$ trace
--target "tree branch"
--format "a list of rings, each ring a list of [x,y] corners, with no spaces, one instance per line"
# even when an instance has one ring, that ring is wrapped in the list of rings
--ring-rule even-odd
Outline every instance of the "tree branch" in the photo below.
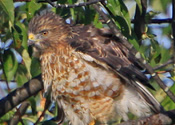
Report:
[[[103,1],[105,0],[95,0],[82,3],[68,4],[58,4],[54,5],[52,2],[54,1],[48,0],[41,1],[43,0],[37,2],[46,2],[53,6],[53,7],[58,8],[72,8],[85,6],[97,3]]]
[[[103,0],[99,0],[95,1],[93,2],[95,3],[85,3],[86,5],[83,5],[84,3],[82,3],[77,6],[78,5],[71,5],[65,4],[67,5],[62,4],[64,5],[59,4],[58,7],[59,8],[73,8],[83,6],[94,4],[101,1],[105,1]],[[170,23],[174,20],[172,18],[168,18],[166,19],[152,19],[147,22],[149,24],[153,24],[151,23],[155,24],[154,23],[158,24],[165,23]],[[47,1],[39,1],[42,2],[46,2],[50,4],[54,7],[56,6],[51,2],[59,1],[57,0],[50,0],[50,2],[46,0]],[[13,0],[13,2],[29,2],[32,0]],[[136,21],[135,20],[131,20],[131,23],[135,23]]]
[[[147,24],[148,22],[148,24],[151,23],[161,24],[162,23],[171,23],[172,21],[172,19],[170,18],[166,18],[168,19],[152,19],[148,20]],[[136,23],[136,20],[135,19],[130,22],[132,23]]]
[[[13,0],[13,2],[30,2],[32,0]]]
[[[7,95],[7,96],[0,100],[0,117],[1,117],[9,111],[11,110],[19,104],[25,100],[33,95],[37,94],[39,91],[43,89],[43,85],[41,81],[41,75],[40,75],[36,77],[23,85],[22,87],[18,88],[12,92]]]
[[[41,76],[39,75],[40,76],[36,77],[29,82],[25,83],[21,88],[15,90],[8,95],[0,101],[0,116],[2,116],[10,110],[15,107],[19,104],[24,100],[32,96],[33,95],[37,94],[39,91],[43,89],[43,86],[41,80]],[[124,122],[118,125],[129,125],[133,124],[142,125],[148,124],[166,125],[164,124],[168,125],[173,124],[175,121],[175,110],[171,110],[173,111],[168,111],[163,113],[155,114],[149,117],[142,118],[135,120],[130,120],[126,122]],[[24,114],[26,110],[29,105],[29,103],[27,102],[22,102],[24,103],[19,107],[20,114],[16,114],[13,119],[14,119],[12,123],[11,121],[11,125],[15,125],[15,123],[17,123],[22,115]],[[21,97],[21,94],[25,94],[23,95]],[[13,105],[10,104],[14,103],[13,104]],[[5,110],[2,110],[3,109]]]
[[[9,125],[17,125],[18,123],[21,119],[21,118],[25,113],[27,109],[30,104],[28,101],[25,101],[25,103],[24,101],[18,110],[15,114],[10,121]]]
[[[141,118],[140,118],[136,120],[131,120],[124,122],[120,124],[117,125],[170,125],[174,123],[175,122],[174,117],[175,119],[175,110],[171,110],[173,111],[168,111],[164,113],[155,114],[149,117]]]
[[[15,90],[8,95],[0,101],[0,116],[2,116],[10,110],[15,107],[19,104],[24,100],[28,98],[33,95],[37,94],[39,91],[43,89],[43,86],[41,81],[41,77],[40,75],[36,77],[29,82],[25,83],[21,88]],[[168,111],[163,113],[155,114],[149,117],[142,118],[135,120],[130,120],[126,122],[124,122],[118,125],[129,125],[133,124],[142,125],[148,124],[167,125],[173,124],[175,121],[175,110],[171,110],[173,111]],[[20,113],[18,114],[16,113],[13,119],[13,122],[11,122],[11,125],[15,125],[19,120],[21,116],[25,113],[26,110],[29,105],[30,104],[26,101],[27,102],[22,102],[24,103],[20,106],[19,111]],[[21,97],[21,94],[25,94],[23,95]],[[13,105],[10,104],[13,103]],[[19,100],[20,98],[20,102]],[[2,110],[3,109],[5,110]]]

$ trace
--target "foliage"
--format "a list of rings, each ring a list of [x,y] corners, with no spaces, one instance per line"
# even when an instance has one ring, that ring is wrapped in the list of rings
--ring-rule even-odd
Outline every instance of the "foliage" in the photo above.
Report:
[[[0,3],[0,61],[0,68],[3,72],[1,76],[1,80],[6,82],[5,86],[9,86],[10,81],[15,81],[15,89],[21,86],[32,78],[40,74],[40,70],[39,63],[38,59],[32,56],[32,49],[27,47],[27,34],[28,24],[31,18],[36,14],[46,9],[50,9],[61,16],[65,19],[71,19],[73,23],[92,24],[96,26],[97,28],[106,27],[106,25],[102,24],[100,15],[90,6],[81,7],[75,8],[53,8],[47,5],[49,3],[43,3],[38,1],[32,0],[29,2],[17,3],[13,3],[13,0],[1,0]],[[173,55],[173,48],[172,46],[168,49],[158,43],[160,42],[156,38],[153,34],[152,29],[154,27],[148,25],[148,31],[145,32],[146,37],[144,37],[143,44],[138,44],[138,40],[133,30],[133,26],[131,24],[131,18],[129,14],[130,11],[127,7],[127,0],[124,4],[123,0],[108,0],[107,5],[106,5],[113,15],[113,19],[118,27],[121,31],[141,54],[152,67],[154,67],[164,63],[170,59]],[[31,106],[27,111],[26,115],[22,119],[25,124],[37,122],[36,121],[39,117],[37,112],[43,110],[43,105],[39,103],[42,99],[42,97],[37,96],[29,99]],[[151,7],[157,11],[160,11],[160,13],[166,12],[166,5],[170,4],[170,1],[161,0],[157,1],[151,0]],[[162,104],[166,110],[175,109],[175,104],[167,97],[162,99],[161,98]],[[0,120],[0,124],[3,123],[8,122],[12,116],[16,111],[15,109],[8,113]],[[48,124],[56,124],[51,121],[47,120],[55,115],[51,113],[46,111],[46,115],[41,123]],[[174,74],[172,65],[171,65],[158,70],[157,72],[161,71],[165,72],[171,70],[170,73],[171,74],[170,79],[175,77]],[[171,32],[171,28],[169,25],[162,29],[161,28],[163,34],[169,38]],[[165,97],[165,93],[162,94],[158,93],[161,90],[155,82],[152,82],[156,88],[157,92],[154,92],[153,92],[158,99],[161,96]],[[58,0],[57,3],[63,4],[67,3],[69,4],[73,4],[77,2],[77,0]],[[140,0],[135,0],[138,5],[140,10],[142,8]],[[175,85],[173,85],[172,89],[174,92]],[[6,89],[7,95],[9,91]],[[3,88],[0,88],[0,92]]]

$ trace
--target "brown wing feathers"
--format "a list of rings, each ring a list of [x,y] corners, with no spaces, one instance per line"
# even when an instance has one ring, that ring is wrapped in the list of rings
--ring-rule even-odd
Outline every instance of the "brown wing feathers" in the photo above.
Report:
[[[149,84],[147,79],[145,75],[141,72],[140,73],[140,69],[133,64],[137,64],[136,60],[132,59],[134,58],[133,55],[130,54],[126,47],[125,47],[119,42],[115,40],[118,38],[113,37],[110,33],[110,31],[105,31],[103,28],[102,32],[100,29],[93,28],[92,26],[76,26],[78,27],[74,27],[73,31],[81,35],[76,35],[75,33],[74,37],[70,40],[69,41],[71,46],[77,50],[75,51],[79,51],[88,54],[96,59],[105,63],[110,67],[115,70],[128,79],[134,79],[139,81],[151,88],[153,89],[153,87]],[[129,56],[130,57],[132,56],[131,60],[129,60]]]
[[[154,89],[149,83],[147,78],[146,77],[140,70],[140,66],[137,61],[135,56],[130,53],[128,49],[119,41],[117,41],[118,39],[110,34],[110,31],[109,31],[102,29],[102,30],[94,28],[91,26],[76,26],[78,27],[74,27],[72,32],[76,32],[76,33],[80,34],[78,35],[75,34],[71,40],[69,40],[70,45],[78,51],[87,54],[91,56],[97,60],[104,63],[108,65],[110,69],[111,69],[115,72],[128,83],[135,87],[136,90],[143,96],[154,112],[157,112],[162,111],[162,107],[160,105],[144,86],[141,83],[147,86],[152,89]]]

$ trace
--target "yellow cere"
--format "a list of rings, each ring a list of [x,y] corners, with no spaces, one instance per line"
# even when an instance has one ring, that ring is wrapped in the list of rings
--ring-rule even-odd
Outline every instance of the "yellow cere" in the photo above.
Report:
[[[30,40],[34,40],[34,34],[30,33],[29,33],[28,37]]]

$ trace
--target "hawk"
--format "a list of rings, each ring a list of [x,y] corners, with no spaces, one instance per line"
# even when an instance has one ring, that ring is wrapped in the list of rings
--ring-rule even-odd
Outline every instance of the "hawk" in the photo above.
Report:
[[[140,67],[135,57],[122,43],[119,38],[118,38],[111,33],[110,29],[98,29],[90,25],[80,25],[72,26],[68,24],[59,16],[50,11],[43,14],[35,16],[29,23],[28,38],[28,44],[32,46],[38,51],[41,64],[42,77],[45,92],[50,91],[53,100],[57,102],[60,108],[64,110],[65,117],[69,120],[72,125],[91,125],[99,122],[102,124],[106,124],[117,118],[121,118],[126,121],[128,117],[127,113],[131,113],[139,117],[148,116],[153,113],[157,113],[161,110],[161,106],[144,86],[145,85],[152,88],[144,74],[140,71]]]

